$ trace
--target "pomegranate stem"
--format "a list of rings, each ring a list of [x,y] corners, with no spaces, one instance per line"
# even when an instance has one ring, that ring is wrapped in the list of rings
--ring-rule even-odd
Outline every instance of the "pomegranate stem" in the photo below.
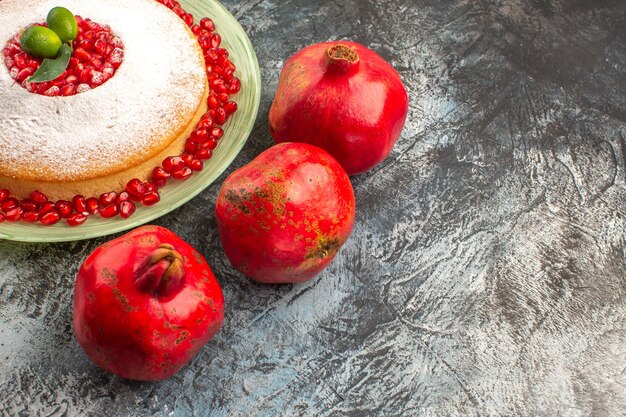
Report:
[[[150,254],[144,263],[140,266],[136,272],[135,284],[143,291],[152,293],[157,296],[162,297],[173,295],[182,289],[185,277],[184,261],[182,256],[171,244],[162,244]]]
[[[357,70],[360,62],[360,58],[357,52],[353,49],[346,45],[341,44],[337,44],[330,47],[326,50],[324,60],[325,58],[326,67],[329,73],[345,75],[353,73]]]

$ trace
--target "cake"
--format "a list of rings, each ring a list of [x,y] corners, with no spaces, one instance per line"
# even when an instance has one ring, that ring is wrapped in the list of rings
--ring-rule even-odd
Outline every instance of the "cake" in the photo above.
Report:
[[[185,179],[202,168],[202,161],[208,159],[223,133],[220,127],[236,109],[236,104],[228,98],[238,91],[240,85],[225,49],[218,47],[221,40],[209,18],[203,18],[198,25],[175,1],[133,0],[55,1],[41,0],[3,0],[0,4],[0,46],[5,45],[0,74],[0,220],[25,220],[51,224],[63,218],[75,217],[80,224],[90,213],[112,218],[125,208],[123,218],[133,213],[136,201],[149,206],[159,201],[158,189],[170,178]],[[29,25],[40,24],[50,9],[60,4],[78,16],[79,32],[67,74],[47,84],[28,83],[27,78],[42,61],[29,57],[18,50],[19,34]]]

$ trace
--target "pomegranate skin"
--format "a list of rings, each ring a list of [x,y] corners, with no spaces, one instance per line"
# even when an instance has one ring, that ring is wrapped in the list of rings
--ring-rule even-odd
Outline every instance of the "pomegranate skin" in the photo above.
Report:
[[[348,176],[335,159],[322,149],[303,143],[281,143],[265,151],[247,165],[237,170],[226,179],[217,198],[216,215],[219,234],[227,257],[235,268],[253,280],[264,283],[285,283],[304,282],[310,280],[327,267],[351,233],[354,224],[355,208],[354,192]]]
[[[305,142],[322,148],[335,157],[350,176],[365,172],[382,162],[389,154],[401,134],[408,113],[408,96],[400,77],[394,68],[375,52],[355,42],[341,41],[320,43],[304,48],[286,61],[280,77],[277,92],[269,113],[269,124],[271,133],[276,143],[287,142]]]
[[[97,365],[105,370],[127,379],[149,381],[169,378],[188,362],[217,332],[223,321],[224,298],[221,289],[205,259],[193,248],[171,231],[158,226],[144,226],[101,246],[88,257],[79,270],[74,291],[74,334],[89,358]]]

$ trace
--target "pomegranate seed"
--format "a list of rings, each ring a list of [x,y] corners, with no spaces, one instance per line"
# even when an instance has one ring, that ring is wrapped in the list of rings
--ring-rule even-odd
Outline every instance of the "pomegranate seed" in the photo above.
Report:
[[[211,158],[212,154],[212,150],[210,149],[201,149],[196,152],[195,157],[197,159],[203,160],[207,160]]]
[[[0,213],[0,223],[1,223],[5,222],[6,218],[4,214]]]
[[[223,104],[227,102],[228,102],[230,95],[226,93],[219,93],[217,96],[219,102]]]
[[[115,204],[110,204],[102,209],[99,214],[104,218],[111,218],[115,216],[119,213],[119,207]]]
[[[233,78],[230,82],[229,89],[228,87],[228,92],[231,94],[236,94],[240,91],[241,87],[241,83],[239,79],[237,78]]]
[[[55,211],[56,210],[55,205],[51,202],[47,201],[41,205],[38,211],[40,215],[42,215],[51,211]]]
[[[20,207],[26,211],[37,211],[39,208],[39,204],[31,199],[29,198],[25,198],[27,199],[23,199],[20,203]]]
[[[55,203],[55,209],[58,211],[62,218],[67,218],[71,215],[73,211],[73,206],[71,205],[73,204],[68,201],[62,200],[60,200]]]
[[[188,166],[192,171],[196,171],[197,172],[202,171],[204,165],[202,161],[202,160],[197,159],[193,159],[188,165]]]
[[[152,175],[152,179],[165,180],[165,181],[170,178],[171,174],[163,169],[164,168],[159,167],[155,167],[153,170]]]
[[[74,49],[74,56],[79,59],[84,61],[88,61],[91,59],[92,55],[87,51],[81,47],[78,47]],[[87,32],[83,35],[86,39],[87,38],[93,35],[89,32]]]
[[[218,141],[222,138],[224,134],[224,130],[222,128],[218,127],[215,128],[211,130],[211,136],[214,140]]]
[[[209,138],[209,132],[207,128],[199,128],[195,130],[191,134],[190,138],[194,141],[198,143],[202,143],[207,141]]]
[[[224,125],[227,120],[228,116],[226,112],[223,108],[219,108],[216,112],[214,119],[215,123],[219,125]]]
[[[212,139],[202,144],[201,148],[203,149],[207,149],[212,150],[216,148],[218,143],[215,139]]]
[[[120,216],[125,219],[129,217],[136,211],[136,207],[134,203],[131,201],[123,201],[120,205]]]
[[[9,210],[5,213],[6,220],[13,221],[19,221],[21,218],[23,213],[23,209],[19,207],[16,207]]]
[[[68,85],[71,84],[75,84],[78,82],[78,78],[77,76],[72,74],[73,75],[68,75],[65,79],[65,80]]]
[[[213,21],[209,18],[205,17],[200,20],[199,25],[201,28],[207,31],[212,32],[215,30],[215,26]]]
[[[202,28],[198,25],[192,25],[190,29],[191,29],[192,33],[197,37],[202,32]]]
[[[226,113],[226,114],[230,115],[234,113],[235,113],[238,107],[236,102],[232,101],[229,101],[225,103],[223,107]]]
[[[23,211],[21,219],[26,222],[34,223],[38,221],[40,217],[38,212],[36,211]]]
[[[85,197],[81,195],[78,195],[74,196],[72,201],[75,211],[78,213],[86,214],[87,213],[87,209]]]
[[[100,54],[104,54],[106,51],[107,46],[107,42],[103,39],[99,39],[95,42],[94,47],[94,49]]]
[[[162,165],[166,172],[172,173],[179,170],[185,166],[185,162],[184,161],[181,157],[174,156],[172,157],[165,158],[162,164]]]
[[[81,213],[76,213],[67,218],[67,224],[72,227],[78,226],[83,224],[87,220],[87,216]]]
[[[143,205],[148,206],[154,205],[160,201],[160,197],[159,193],[155,191],[152,191],[147,193],[142,197],[141,201]],[[183,169],[187,169],[189,168],[185,168]]]
[[[7,189],[0,189],[0,203],[5,201],[10,195],[10,191]]]
[[[6,199],[0,206],[3,212],[7,212],[19,206],[19,203],[17,199],[13,197],[9,197],[11,198]]]
[[[99,204],[98,199],[94,197],[91,197],[86,199],[86,204],[88,213],[93,214],[95,214],[99,212]]]
[[[203,128],[201,127],[207,128],[209,129],[213,127],[214,123],[211,117],[207,114],[206,113],[197,125],[197,128]]]
[[[158,191],[158,189],[153,183],[145,182],[143,184],[146,190],[146,193]]]
[[[207,100],[207,106],[211,109],[215,109],[219,108],[220,104],[218,98],[213,94],[209,95],[209,96]]]
[[[115,203],[119,206],[122,202],[127,201],[130,197],[129,193],[125,191],[123,192],[121,192],[117,197]]]
[[[60,90],[58,86],[52,86],[44,92],[44,95],[52,97],[54,96],[58,96],[60,92]]]
[[[191,27],[192,26],[194,22],[193,15],[186,13],[183,18],[184,22],[189,26]]]
[[[184,167],[180,169],[179,170],[172,173],[172,177],[179,180],[185,180],[189,178],[192,174],[193,173],[190,168],[186,167]]]
[[[48,197],[45,194],[41,192],[36,190],[37,191],[33,191],[30,195],[30,198],[37,203],[42,204],[48,201]]]
[[[190,139],[188,139],[185,144],[185,152],[190,154],[194,154],[198,149],[198,144]]]
[[[23,81],[30,76],[35,73],[35,69],[31,67],[25,67],[19,71],[16,77],[17,82],[21,82]]]
[[[217,48],[220,46],[221,42],[221,37],[219,34],[215,33],[211,35],[211,48]]]
[[[138,179],[134,178],[128,182],[125,188],[129,195],[134,199],[140,200],[143,195],[144,195],[145,191],[145,187],[144,187],[142,182]]]
[[[113,192],[109,192],[101,195],[99,199],[99,204],[104,207],[108,206],[112,204],[116,201],[117,195],[117,193]]]
[[[70,96],[75,94],[76,92],[76,88],[74,84],[70,83],[61,88],[60,93],[61,96]]]
[[[61,220],[61,217],[59,213],[55,211],[51,211],[41,215],[40,219],[40,223],[45,226],[48,226],[53,225],[57,223]]]

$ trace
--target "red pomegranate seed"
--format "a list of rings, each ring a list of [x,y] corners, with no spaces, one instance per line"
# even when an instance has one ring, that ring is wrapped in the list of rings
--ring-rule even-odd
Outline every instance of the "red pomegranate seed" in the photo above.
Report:
[[[19,203],[17,199],[13,197],[9,197],[11,198],[6,199],[0,206],[3,212],[7,212],[19,206]]]
[[[145,192],[145,188],[140,180],[135,178],[128,182],[125,188],[128,193],[133,199],[140,200],[142,196],[143,196]]]
[[[219,93],[217,96],[218,99],[220,103],[224,104],[224,103],[228,102],[230,95],[226,93]]]
[[[194,154],[198,149],[198,144],[192,140],[190,139],[188,139],[185,144],[185,152],[190,154]]]
[[[60,93],[61,96],[70,96],[75,94],[76,92],[76,88],[74,84],[70,83],[61,88]]]
[[[130,201],[123,201],[120,205],[120,216],[125,219],[130,217],[136,210],[136,207],[134,203]]]
[[[78,226],[83,224],[87,220],[87,216],[81,213],[76,213],[72,215],[67,219],[67,224],[72,227]]]
[[[172,157],[165,158],[162,164],[162,165],[166,172],[172,173],[179,170],[185,166],[185,162],[184,161],[181,157],[174,156]]]
[[[219,125],[224,125],[227,120],[228,116],[226,112],[223,108],[219,108],[216,112],[214,119],[215,123]]]
[[[73,204],[68,201],[62,200],[60,200],[55,203],[55,208],[63,218],[67,218],[71,215],[73,211],[73,206],[71,205]]]
[[[160,201],[160,197],[159,193],[155,191],[152,191],[147,193],[142,197],[141,201],[143,205],[147,206],[151,206],[159,202]],[[185,168],[183,169],[187,169],[189,168]]]
[[[162,180],[166,181],[170,178],[171,174],[164,170],[163,168],[159,167],[155,167],[153,170],[152,175],[152,179]]]
[[[203,160],[207,160],[211,158],[212,154],[212,150],[210,149],[201,149],[196,152],[195,157],[197,159]]]
[[[38,221],[40,217],[38,212],[36,211],[23,211],[21,219],[26,222],[34,223]]]
[[[219,108],[220,104],[218,99],[215,94],[210,94],[207,100],[207,106],[211,109],[215,109]]]
[[[13,221],[19,221],[21,218],[23,213],[23,209],[19,207],[16,207],[9,210],[5,213],[6,220]]]
[[[181,155],[181,157],[184,161],[185,162],[185,166],[189,166],[188,165],[193,159],[193,155],[186,153],[185,153]]]
[[[99,201],[100,205],[104,207],[108,206],[112,204],[116,201],[117,196],[117,192],[107,192],[109,193],[104,193],[100,196]]]
[[[201,28],[210,32],[211,32],[215,30],[215,26],[213,21],[209,18],[205,17],[200,20],[199,25]]]
[[[190,29],[191,29],[192,33],[197,37],[202,32],[202,28],[198,25],[192,25]]]
[[[211,130],[211,136],[214,140],[218,141],[222,138],[224,134],[224,130],[222,128],[218,127],[215,128]]]
[[[66,77],[65,80],[68,85],[71,84],[76,84],[79,80],[77,76],[72,74]]]
[[[213,127],[214,125],[214,123],[211,117],[207,114],[206,113],[197,125],[197,128],[207,128],[209,129]]]
[[[104,54],[106,51],[107,46],[107,42],[103,39],[99,39],[95,42],[94,47],[94,49],[100,54]]]
[[[241,83],[239,79],[237,78],[233,78],[230,82],[229,86],[228,91],[230,94],[236,94],[240,91],[241,87]]]
[[[0,203],[5,201],[10,195],[10,191],[7,189],[0,189]]]
[[[183,167],[183,168],[176,171],[172,173],[173,178],[180,180],[185,180],[189,178],[192,174],[193,173],[190,168],[186,167]]]
[[[32,198],[25,198],[27,199],[23,199],[20,203],[20,207],[26,211],[37,211],[39,208],[39,204],[31,199]]]
[[[49,226],[58,223],[61,219],[61,217],[59,213],[55,211],[50,211],[40,216],[40,223],[45,226]]]
[[[81,195],[78,195],[74,196],[72,201],[75,211],[78,213],[86,214],[87,213],[87,209],[85,197]]]
[[[197,172],[202,171],[204,165],[202,161],[202,160],[197,159],[193,159],[188,165],[188,166],[192,171],[196,171]]]
[[[82,47],[78,47],[74,49],[74,56],[79,59],[83,61],[88,61],[91,59],[92,55]],[[89,37],[93,35],[89,32],[86,32],[83,36],[87,39]]]
[[[51,211],[56,211],[55,205],[51,202],[47,201],[41,205],[39,210],[38,211],[40,215],[40,216]]]
[[[201,148],[204,149],[212,150],[216,148],[218,143],[217,140],[213,139],[212,139],[202,144]]]
[[[207,141],[209,138],[209,130],[206,128],[199,128],[195,130],[191,134],[190,138],[194,141],[198,143],[202,143]]]
[[[143,183],[144,187],[145,187],[146,193],[158,191],[158,187],[154,184],[152,183],[147,182]]]
[[[226,113],[226,114],[230,115],[236,112],[237,108],[237,103],[233,101],[229,101],[225,103],[223,107]]]
[[[121,192],[117,197],[115,203],[119,206],[122,202],[127,201],[130,197],[129,193],[125,191],[123,192]]]
[[[211,35],[211,48],[217,48],[220,46],[221,42],[221,37],[219,34],[215,33]]]
[[[33,191],[30,195],[30,198],[34,201],[40,204],[42,204],[48,201],[48,197],[43,193],[39,191],[35,190],[37,191]]]
[[[100,209],[100,215],[104,218],[111,218],[115,216],[119,213],[119,207],[115,204],[110,204],[102,209],[101,211]]]
[[[184,22],[189,26],[191,27],[192,26],[194,22],[193,15],[188,13],[186,13],[183,17]]]
[[[98,213],[100,209],[99,207],[99,203],[98,199],[94,197],[91,197],[86,199],[86,204],[88,213],[93,214],[94,214]]]
[[[16,77],[17,82],[21,82],[25,80],[30,76],[34,74],[35,70],[35,68],[29,67],[25,67],[19,71]]]

